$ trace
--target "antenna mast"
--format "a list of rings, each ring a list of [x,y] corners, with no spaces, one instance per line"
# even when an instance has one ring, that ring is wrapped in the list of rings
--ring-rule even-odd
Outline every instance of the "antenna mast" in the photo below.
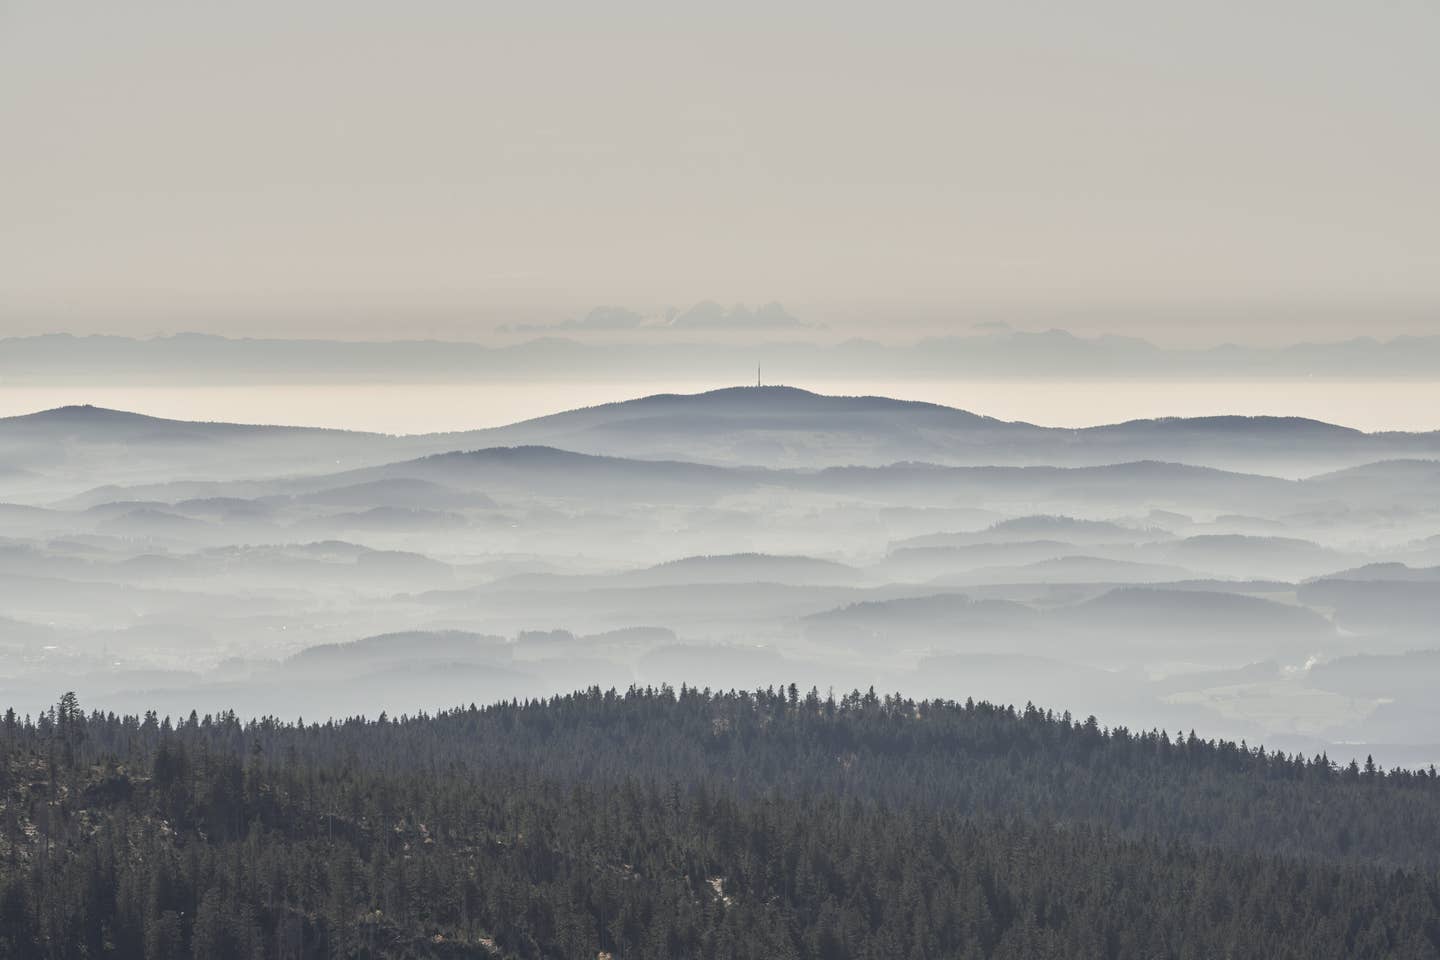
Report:
[[[757,362],[757,378],[756,387],[760,388],[762,384],[761,381],[761,366],[759,362]]]

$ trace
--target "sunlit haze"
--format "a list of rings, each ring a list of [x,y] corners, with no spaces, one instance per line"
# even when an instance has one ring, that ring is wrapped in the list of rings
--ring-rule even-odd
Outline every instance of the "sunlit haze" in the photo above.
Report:
[[[655,393],[694,393],[732,385],[714,381],[669,380],[612,382],[587,380],[568,383],[279,385],[260,389],[244,386],[210,387],[0,387],[0,416],[11,416],[76,403],[140,412],[164,418],[281,424],[409,434],[493,427],[578,407],[620,401]],[[1305,383],[1146,381],[1107,382],[887,381],[803,381],[795,385],[823,393],[842,395],[880,395],[970,409],[1005,420],[1020,420],[1048,426],[1083,427],[1140,418],[1206,416],[1220,409],[1231,414],[1308,417],[1366,430],[1431,430],[1440,424],[1440,382],[1329,382]]]
[[[1440,8],[1425,0],[1369,5],[1340,2],[1013,4],[730,4],[715,6],[341,2],[210,4],[12,0],[0,6],[0,330],[151,333],[199,330],[249,335],[493,337],[500,324],[561,322],[608,303],[657,317],[703,300],[783,303],[800,318],[847,334],[880,337],[962,329],[986,319],[1175,340],[1289,340],[1432,331],[1440,301],[1440,133],[1432,99],[1440,84]]]

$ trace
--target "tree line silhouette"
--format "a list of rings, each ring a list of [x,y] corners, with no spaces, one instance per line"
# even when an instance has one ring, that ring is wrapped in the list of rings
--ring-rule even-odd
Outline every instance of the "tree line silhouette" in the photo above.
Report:
[[[869,958],[1440,957],[1440,781],[1435,772],[1346,765],[1187,735],[1111,728],[1038,709],[851,693],[838,698],[790,687],[755,691],[631,688],[390,718],[288,723],[272,718],[243,722],[229,712],[180,719],[83,712],[72,693],[36,719],[6,714],[0,727],[0,957],[287,958],[354,957]]]

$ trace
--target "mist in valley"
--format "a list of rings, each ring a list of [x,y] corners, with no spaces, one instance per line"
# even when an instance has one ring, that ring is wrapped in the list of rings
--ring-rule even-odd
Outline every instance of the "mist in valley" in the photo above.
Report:
[[[1337,758],[1368,754],[1405,766],[1440,760],[1432,692],[1440,676],[1433,626],[1440,621],[1440,441],[1435,434],[1367,433],[1307,420],[1241,417],[1148,421],[1065,431],[889,398],[826,396],[784,386],[643,397],[470,433],[399,435],[164,420],[96,407],[66,407],[0,421],[0,596],[1,700],[36,713],[67,689],[103,711],[333,717],[409,713],[601,686],[774,687],[798,680],[824,691],[900,690],[911,696],[1040,705],[1136,729],[1190,730]]]

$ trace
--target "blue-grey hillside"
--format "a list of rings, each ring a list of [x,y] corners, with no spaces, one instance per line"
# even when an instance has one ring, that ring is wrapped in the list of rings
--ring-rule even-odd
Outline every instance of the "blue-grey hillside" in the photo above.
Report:
[[[654,397],[556,415],[494,431],[412,437],[158,419],[88,407],[0,420],[0,698],[32,713],[69,688],[107,709],[231,707],[249,715],[305,708],[307,717],[432,709],[453,703],[541,695],[598,684],[755,685],[795,676],[826,689],[898,688],[949,697],[1036,699],[1140,728],[1195,729],[1341,757],[1374,750],[1390,763],[1440,760],[1429,701],[1335,678],[1358,656],[1390,656],[1383,670],[1430,678],[1436,616],[1433,568],[1440,564],[1440,481],[1429,435],[1371,435],[1305,420],[1229,418],[1142,421],[1078,431],[1009,423],[937,405],[757,387]]]
[[[1295,477],[1398,459],[1420,464],[1440,457],[1440,433],[1366,433],[1334,425],[1293,418],[1239,417],[1146,420],[1074,430],[1003,421],[950,407],[878,397],[825,396],[790,387],[744,387],[687,395],[659,395],[561,413],[498,428],[455,433],[404,436],[283,426],[179,421],[81,405],[0,419],[0,498],[36,502],[75,490],[89,477],[104,474],[110,483],[235,479],[334,472],[427,455],[501,447],[550,447],[594,456],[807,469],[917,462],[953,466],[1096,466],[1149,460]],[[1334,484],[1367,480],[1337,476]]]
[[[1400,456],[1440,456],[1440,434],[1373,434],[1302,418],[1230,416],[1145,420],[1081,429],[1050,428],[1022,422],[1004,421],[945,406],[879,397],[830,397],[790,386],[726,388],[696,395],[660,395],[552,415],[501,428],[454,435],[455,447],[540,443],[580,452],[778,466],[877,465],[909,460],[959,465],[1098,465],[1130,460],[1153,459],[1267,472],[1308,473]]]

